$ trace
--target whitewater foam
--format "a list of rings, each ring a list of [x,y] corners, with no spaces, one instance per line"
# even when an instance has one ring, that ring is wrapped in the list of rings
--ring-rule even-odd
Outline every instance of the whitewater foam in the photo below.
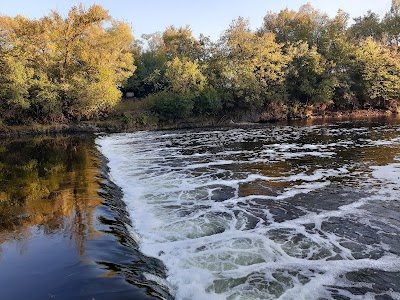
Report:
[[[367,290],[362,299],[378,296],[362,279],[363,271],[371,269],[387,272],[400,272],[399,254],[388,238],[400,239],[400,226],[393,220],[385,228],[385,208],[381,203],[399,201],[400,164],[392,161],[384,165],[374,165],[373,161],[357,161],[357,155],[351,156],[353,150],[371,147],[394,147],[398,145],[398,128],[384,128],[387,139],[365,139],[369,132],[368,128],[344,128],[333,126],[293,127],[287,126],[272,128],[216,130],[207,132],[151,133],[117,134],[99,137],[97,143],[103,154],[108,158],[111,178],[122,189],[132,221],[134,233],[144,254],[156,257],[163,261],[168,271],[167,281],[177,299],[333,299],[334,295],[357,298],[350,288],[355,285]],[[359,274],[359,281],[350,281],[346,276],[352,272]],[[395,299],[400,291],[389,291],[386,295]],[[379,128],[374,128],[373,133],[379,133]]]

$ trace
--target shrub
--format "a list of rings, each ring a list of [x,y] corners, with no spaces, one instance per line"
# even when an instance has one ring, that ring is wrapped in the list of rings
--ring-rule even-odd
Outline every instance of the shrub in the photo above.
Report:
[[[148,96],[154,104],[153,109],[158,115],[160,120],[164,122],[169,121],[174,121],[185,118],[190,117],[192,114],[194,103],[193,98],[188,95],[184,94],[179,94],[171,92],[159,92],[159,93]]]

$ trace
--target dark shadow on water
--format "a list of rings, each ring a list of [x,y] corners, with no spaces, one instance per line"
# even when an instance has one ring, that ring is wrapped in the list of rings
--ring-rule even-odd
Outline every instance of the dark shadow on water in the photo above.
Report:
[[[108,180],[103,159],[97,151],[94,142],[94,136],[47,136],[6,140],[0,140],[0,299],[171,299],[166,287],[146,278],[145,274],[151,274],[161,278],[165,277],[164,266],[157,260],[146,257],[138,250],[138,246],[129,233],[127,227],[130,223],[119,189]]]

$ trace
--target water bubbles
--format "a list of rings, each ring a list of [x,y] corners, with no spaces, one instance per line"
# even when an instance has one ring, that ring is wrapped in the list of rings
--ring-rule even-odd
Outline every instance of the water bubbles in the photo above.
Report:
[[[353,298],[368,299],[378,296],[396,299],[400,292],[395,289],[385,291],[374,284],[375,276],[367,270],[374,270],[386,278],[384,284],[390,286],[396,280],[391,274],[400,274],[400,209],[398,202],[400,195],[400,164],[396,162],[400,150],[398,126],[352,126],[348,123],[306,127],[283,126],[205,131],[145,132],[105,136],[96,139],[100,149],[108,159],[112,178],[122,189],[141,249],[145,254],[162,259],[168,270],[167,282],[178,299],[340,299]]]

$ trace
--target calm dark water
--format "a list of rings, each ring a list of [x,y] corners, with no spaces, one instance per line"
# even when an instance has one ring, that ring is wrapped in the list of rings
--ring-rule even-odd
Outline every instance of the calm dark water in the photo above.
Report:
[[[167,269],[166,273],[143,272],[144,278],[168,290],[177,299],[395,299],[400,299],[400,123],[398,119],[303,124],[299,123],[267,125],[256,127],[204,130],[191,130],[104,135],[96,140],[99,148],[108,160],[110,178],[121,188],[132,225],[129,234],[143,253],[161,260]]]
[[[130,236],[128,229],[130,224],[119,189],[107,179],[107,170],[94,144],[94,137],[82,136],[67,136],[65,137],[42,137],[0,140],[0,299],[156,299],[169,297],[165,289],[154,284],[143,276],[144,272],[162,275],[165,269],[160,261],[146,257],[138,249],[138,245]]]

